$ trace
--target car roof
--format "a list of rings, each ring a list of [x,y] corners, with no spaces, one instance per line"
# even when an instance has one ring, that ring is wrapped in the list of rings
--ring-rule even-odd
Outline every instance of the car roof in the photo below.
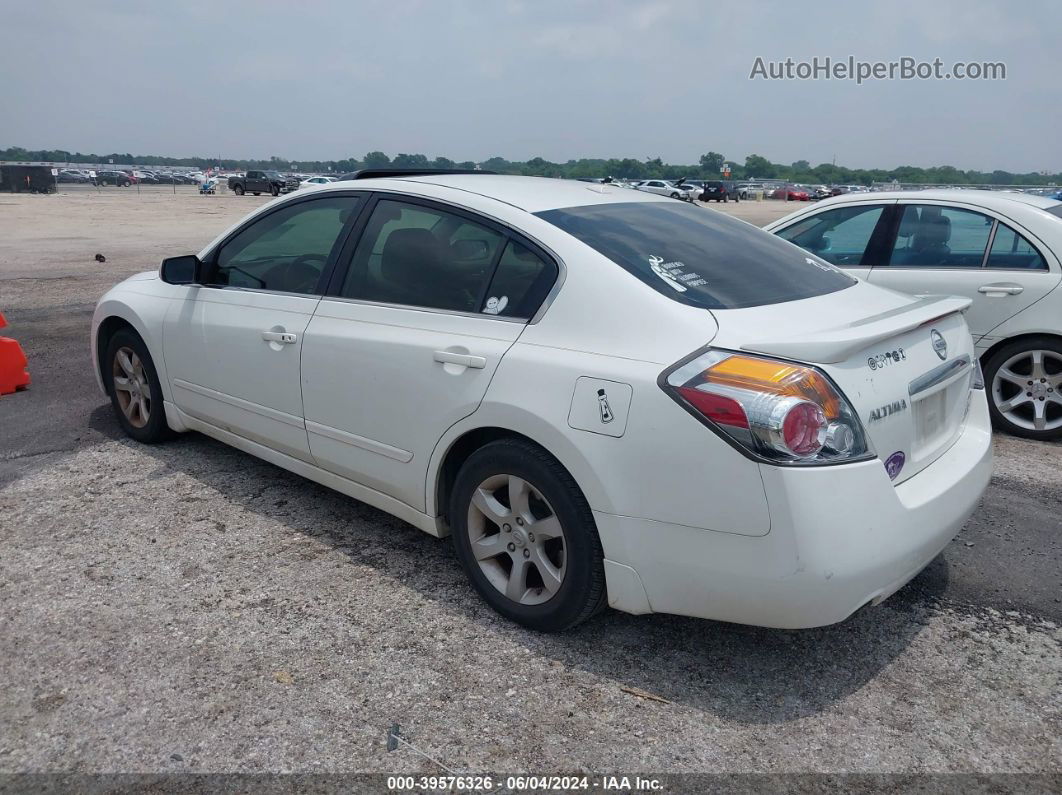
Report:
[[[497,200],[531,213],[535,213],[558,208],[608,203],[674,201],[670,198],[642,192],[636,192],[624,187],[605,183],[593,183],[544,177],[479,174],[434,174],[418,176],[378,178],[332,182],[323,190],[359,189],[410,190],[418,183],[448,188]]]
[[[818,206],[841,204],[855,201],[862,202],[873,200],[913,200],[946,201],[978,205],[990,209],[1003,210],[1016,204],[1026,205],[1042,209],[1056,206],[1060,201],[1033,194],[983,190],[957,189],[934,189],[918,191],[889,191],[847,194],[822,201]]]

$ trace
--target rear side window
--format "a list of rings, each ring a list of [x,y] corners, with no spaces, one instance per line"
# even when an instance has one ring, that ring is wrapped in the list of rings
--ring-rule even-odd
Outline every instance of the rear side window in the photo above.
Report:
[[[726,309],[760,306],[802,299],[842,290],[856,283],[854,278],[777,237],[726,215],[679,202],[630,202],[547,210],[537,215],[597,250],[651,287],[678,302],[710,309]]]
[[[1002,223],[998,223],[987,263],[987,268],[1006,269],[1047,270],[1047,265],[1037,249],[1019,233]]]
[[[498,263],[481,312],[509,317],[528,318],[533,316],[552,287],[557,277],[556,264],[545,260],[529,248],[515,240],[509,240]]]

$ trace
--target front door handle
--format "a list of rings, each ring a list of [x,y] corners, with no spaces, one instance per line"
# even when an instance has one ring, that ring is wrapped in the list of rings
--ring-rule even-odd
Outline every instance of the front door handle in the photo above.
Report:
[[[990,296],[1018,295],[1023,292],[1024,287],[1014,284],[990,284],[978,287],[978,292]]]
[[[295,344],[297,341],[297,335],[293,333],[272,331],[268,330],[262,332],[261,336],[264,341],[271,342],[275,342],[285,344]]]
[[[447,364],[455,364],[474,369],[483,369],[487,366],[485,357],[444,351],[434,351],[433,356],[435,362]]]

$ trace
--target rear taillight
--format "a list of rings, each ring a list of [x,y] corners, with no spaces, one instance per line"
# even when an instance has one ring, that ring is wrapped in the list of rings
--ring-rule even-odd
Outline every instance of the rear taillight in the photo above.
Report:
[[[806,464],[834,463],[867,457],[869,452],[863,428],[851,406],[823,373],[811,366],[729,351],[710,349],[666,372],[661,385],[679,402],[705,423],[758,457],[777,463]]]

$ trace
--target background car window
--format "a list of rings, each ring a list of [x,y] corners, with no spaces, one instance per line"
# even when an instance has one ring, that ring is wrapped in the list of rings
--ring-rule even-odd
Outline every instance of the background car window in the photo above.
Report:
[[[904,267],[952,268],[981,268],[993,221],[981,213],[957,208],[932,205],[906,205],[903,210],[895,244],[888,265]]]
[[[678,302],[711,309],[725,309],[767,305],[831,293],[855,285],[856,279],[775,236],[727,215],[692,206],[683,202],[625,202],[556,209],[536,214],[598,251],[657,291]]]
[[[341,290],[341,296],[356,299],[466,312],[478,312],[495,260],[506,237],[488,227],[447,212],[392,200],[378,202],[360,240]]]
[[[351,218],[359,200],[355,197],[329,197],[290,205],[253,222],[220,248],[211,280],[212,284],[297,293],[316,294],[319,279],[344,226]]]
[[[884,210],[883,205],[842,207],[825,211],[804,219],[777,233],[781,237],[837,265],[854,266],[860,265],[872,236]]]
[[[552,287],[557,277],[557,269],[554,263],[546,261],[532,250],[515,240],[510,240],[505,247],[490,285],[481,311],[487,314],[524,318],[532,317]]]
[[[997,228],[987,263],[987,268],[1012,269],[1026,269],[1047,270],[1047,264],[1036,248],[1027,240],[1014,230],[1004,224],[998,223]]]

